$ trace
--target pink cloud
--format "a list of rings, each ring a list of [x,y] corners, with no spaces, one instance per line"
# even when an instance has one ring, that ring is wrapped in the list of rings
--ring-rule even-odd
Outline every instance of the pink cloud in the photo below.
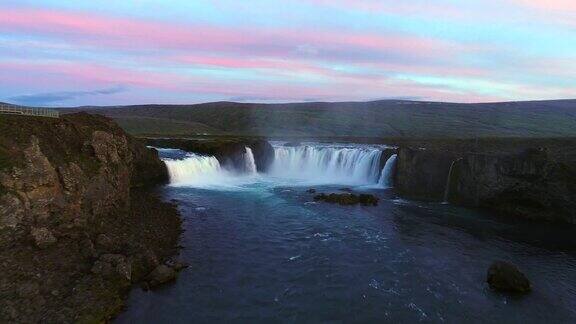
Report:
[[[398,33],[366,33],[350,31],[332,31],[323,29],[307,30],[296,28],[272,29],[229,28],[203,25],[188,25],[111,17],[80,12],[30,9],[0,9],[0,33],[41,36],[42,40],[69,45],[76,52],[121,54],[141,64],[142,68],[127,67],[104,56],[98,58],[100,64],[61,62],[0,62],[1,80],[6,83],[17,82],[23,85],[70,87],[80,85],[89,87],[119,84],[140,88],[185,94],[196,93],[235,97],[262,97],[263,93],[270,97],[292,100],[311,98],[330,100],[345,100],[412,95],[435,99],[466,101],[497,99],[480,94],[458,91],[439,86],[428,86],[412,82],[400,82],[392,77],[397,73],[433,76],[457,76],[462,78],[494,80],[493,71],[467,66],[458,62],[456,55],[479,50],[439,40]],[[349,5],[364,10],[386,10],[381,1],[305,0],[321,4]],[[229,79],[208,74],[194,75],[194,67],[245,70],[247,78]],[[267,82],[250,82],[253,75]],[[317,77],[308,82],[301,82],[308,77]],[[411,10],[409,5],[394,6]],[[512,0],[520,2],[536,2],[525,0]],[[145,67],[156,67],[153,71]]]
[[[0,67],[4,73],[0,75],[1,81],[14,87],[20,87],[44,92],[47,90],[92,89],[96,87],[105,87],[116,84],[127,85],[130,90],[146,89],[163,93],[174,93],[176,97],[170,102],[187,102],[189,95],[198,94],[229,98],[259,98],[280,101],[300,101],[305,98],[330,101],[345,100],[363,100],[374,98],[402,96],[409,94],[438,100],[473,101],[482,97],[487,101],[490,97],[438,88],[407,81],[399,81],[387,78],[373,79],[362,77],[353,78],[347,77],[329,79],[324,82],[305,83],[283,80],[264,82],[245,82],[238,80],[192,77],[184,77],[163,72],[159,73],[113,68],[97,65],[86,65],[71,63],[39,63],[1,62]],[[130,92],[122,95],[130,96]]]
[[[178,50],[215,50],[260,55],[287,56],[293,55],[303,46],[308,46],[320,53],[340,51],[345,54],[351,48],[358,52],[365,50],[375,54],[393,52],[414,56],[422,56],[455,51],[454,45],[439,41],[409,35],[395,34],[375,34],[317,30],[313,31],[294,29],[237,29],[200,25],[191,26],[100,16],[77,12],[28,9],[0,9],[0,30],[9,33],[19,32],[54,37],[99,47],[103,46],[122,50],[147,49]]]
[[[3,72],[0,77],[3,81],[12,83],[19,82],[32,86],[59,87],[67,87],[80,85],[94,87],[108,86],[112,84],[120,84],[139,87],[167,89],[176,89],[173,85],[179,84],[185,81],[181,76],[175,74],[150,72],[127,69],[122,69],[94,64],[85,64],[65,62],[48,62],[44,63],[15,61],[5,61],[0,63],[0,68]]]
[[[478,16],[473,12],[465,10],[456,5],[443,4],[439,2],[425,1],[405,1],[365,0],[295,0],[315,5],[336,8],[344,10],[352,10],[363,11],[369,13],[383,13],[403,15],[411,15],[424,13],[428,17],[454,18],[461,19],[472,16]]]

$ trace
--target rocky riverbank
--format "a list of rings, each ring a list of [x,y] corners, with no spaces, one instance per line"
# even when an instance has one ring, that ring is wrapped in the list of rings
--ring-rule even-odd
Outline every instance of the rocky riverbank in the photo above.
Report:
[[[132,285],[149,277],[151,273],[174,254],[181,229],[178,212],[173,204],[163,202],[154,192],[153,185],[167,181],[167,170],[155,151],[146,148],[142,143],[128,135],[108,118],[82,113],[67,115],[57,119],[15,116],[2,116],[0,120],[0,274],[0,322],[100,322],[108,320],[122,309],[126,295]]]

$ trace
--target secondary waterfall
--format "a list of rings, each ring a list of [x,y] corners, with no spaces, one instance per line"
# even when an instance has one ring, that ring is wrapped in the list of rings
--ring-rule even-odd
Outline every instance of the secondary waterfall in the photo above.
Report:
[[[255,161],[255,160],[252,149],[248,147],[245,148],[246,152],[244,155],[245,165],[246,171],[250,174],[256,174],[257,172],[257,167]]]
[[[383,167],[382,172],[378,183],[379,183],[380,187],[385,188],[389,188],[393,187],[393,175],[396,164],[397,156],[397,154],[392,154],[385,164],[384,169]]]
[[[306,145],[292,147],[282,146],[274,146],[275,158],[270,170],[270,174],[275,177],[301,180],[307,182],[321,184],[335,184],[364,185],[377,184],[380,173],[380,161],[382,150],[374,147],[343,147]]]
[[[458,161],[463,160],[460,158],[453,161],[452,162],[450,166],[446,182],[445,190],[444,194],[444,198],[443,202],[445,203],[449,203],[450,188],[452,175],[454,166]]]

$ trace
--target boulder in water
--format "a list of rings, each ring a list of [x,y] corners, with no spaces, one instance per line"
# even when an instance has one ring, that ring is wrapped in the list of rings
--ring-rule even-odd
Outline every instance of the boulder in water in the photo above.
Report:
[[[176,280],[176,272],[173,268],[168,266],[164,264],[161,264],[153,271],[148,275],[147,281],[149,288],[154,288],[158,286]]]
[[[370,194],[360,194],[358,197],[359,203],[366,206],[377,206],[378,204],[379,199],[375,196]]]
[[[347,193],[343,194],[339,194],[333,193],[327,195],[323,193],[315,196],[314,199],[316,201],[324,201],[330,203],[336,203],[344,206],[349,205],[354,205],[361,204],[365,206],[378,206],[378,198],[373,195],[369,194],[362,194],[358,195]]]
[[[311,194],[316,193],[316,189],[312,188],[311,188],[306,191],[306,192]]]
[[[142,285],[142,288],[145,290],[153,289],[159,286],[176,280],[178,272],[190,266],[186,263],[174,260],[170,260],[163,264],[158,265],[147,277],[146,280]]]
[[[524,294],[531,292],[531,283],[521,271],[514,265],[508,262],[502,261],[496,261],[489,267],[487,275],[487,281],[491,288],[497,291],[504,292]]]

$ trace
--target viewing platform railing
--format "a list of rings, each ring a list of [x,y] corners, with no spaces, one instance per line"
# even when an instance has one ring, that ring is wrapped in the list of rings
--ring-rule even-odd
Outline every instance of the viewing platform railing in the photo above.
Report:
[[[59,118],[59,112],[53,109],[46,108],[26,107],[11,105],[6,105],[0,104],[0,114],[26,115],[33,116],[46,117],[55,118]]]

